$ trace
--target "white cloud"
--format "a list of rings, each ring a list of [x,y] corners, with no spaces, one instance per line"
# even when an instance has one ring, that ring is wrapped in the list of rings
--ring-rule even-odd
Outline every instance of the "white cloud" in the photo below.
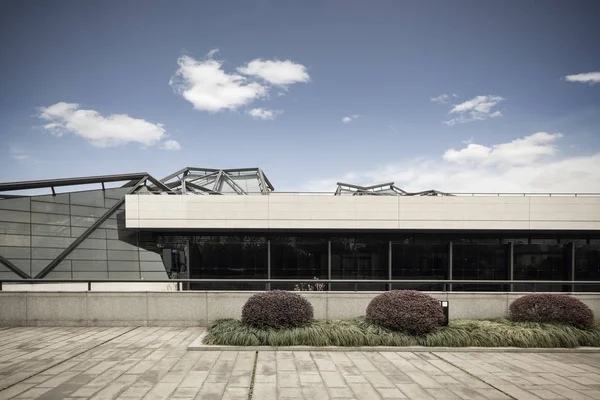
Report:
[[[465,123],[503,116],[501,112],[492,110],[496,105],[505,99],[499,96],[488,95],[486,96],[477,96],[472,99],[456,105],[455,104],[448,114],[455,114],[458,116],[446,122],[446,124],[451,126],[458,123]]]
[[[237,68],[237,71],[242,74],[258,77],[274,85],[281,86],[310,81],[310,77],[304,65],[295,63],[290,60],[281,61],[279,60],[268,60],[256,59],[251,61],[245,66]]]
[[[511,193],[540,192],[544,193],[553,192],[600,192],[600,152],[588,155],[561,157],[558,144],[561,134],[550,134],[541,132],[505,143],[488,146],[477,144],[470,144],[459,150],[450,149],[439,158],[421,158],[402,163],[392,163],[361,172],[351,172],[335,178],[309,182],[301,188],[285,188],[288,190],[334,191],[336,182],[340,181],[365,185],[393,181],[398,186],[406,190],[414,192],[431,189],[448,192]]]
[[[591,72],[589,73],[582,73],[574,75],[571,75],[565,76],[565,79],[570,82],[575,82],[588,83],[591,85],[598,83],[600,83],[600,72]]]
[[[100,147],[115,146],[130,143],[138,143],[148,147],[156,144],[167,135],[161,124],[154,124],[142,119],[132,118],[125,114],[113,114],[106,117],[93,110],[80,109],[79,104],[60,102],[48,107],[41,107],[39,117],[50,122],[43,127],[56,136],[61,136],[68,132],[88,140],[94,145]]]
[[[211,49],[206,55],[207,58],[211,59],[213,58],[215,54],[219,52],[219,49],[217,48],[215,49]]]
[[[539,132],[532,135],[517,139],[507,143],[488,146],[472,143],[468,144],[465,148],[459,150],[451,149],[447,150],[443,155],[443,159],[448,162],[462,164],[471,163],[484,166],[504,164],[507,165],[525,165],[530,164],[536,161],[541,157],[556,154],[556,149],[555,140],[563,136],[559,133],[550,134],[545,132]]]
[[[280,110],[270,110],[262,108],[255,108],[248,111],[248,114],[254,118],[257,119],[267,120],[271,120],[275,119],[277,115],[281,114],[283,112]]]
[[[349,123],[356,119],[360,117],[361,116],[357,114],[353,114],[355,115],[347,116],[343,117],[342,120],[343,123]]]
[[[31,157],[29,153],[22,149],[17,147],[11,146],[9,152],[10,156],[15,160],[22,162],[29,160]]]
[[[447,103],[448,100],[450,96],[447,94],[442,94],[436,97],[430,98],[430,101],[433,102],[443,104]]]
[[[162,142],[161,148],[165,150],[180,150],[181,148],[180,144],[177,141],[173,140],[168,140],[163,143]]]
[[[222,62],[211,59],[199,61],[186,55],[178,59],[179,68],[171,79],[170,84],[174,89],[193,105],[195,109],[204,111],[215,112],[225,109],[233,110],[239,107],[250,103],[256,99],[267,95],[267,87],[255,82],[251,82],[241,75],[235,74],[227,74],[222,68]]]

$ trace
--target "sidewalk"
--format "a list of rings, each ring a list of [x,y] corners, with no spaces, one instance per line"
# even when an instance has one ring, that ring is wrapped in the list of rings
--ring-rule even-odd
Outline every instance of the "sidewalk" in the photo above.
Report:
[[[600,399],[600,354],[564,353],[370,352],[280,351],[186,351],[187,346],[202,332],[202,328],[13,328],[0,330],[0,399],[197,399],[247,399],[253,385],[252,399],[380,399]]]

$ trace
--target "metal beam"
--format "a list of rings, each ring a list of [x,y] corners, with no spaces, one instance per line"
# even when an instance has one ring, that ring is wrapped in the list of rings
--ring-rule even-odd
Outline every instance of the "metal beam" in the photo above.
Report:
[[[145,179],[149,180],[152,183],[157,187],[168,193],[176,194],[175,193],[174,191],[173,191],[167,186],[162,182],[149,175],[146,175]]]
[[[220,170],[217,175],[215,179],[215,180],[212,191],[218,191],[219,189],[219,185],[221,182],[221,178],[223,174],[223,172],[224,171]]]
[[[166,177],[162,178],[160,181],[164,183],[173,178],[179,176],[177,175],[183,174],[188,171],[188,167],[181,169],[171,174]]]
[[[115,204],[103,215],[96,221],[73,242],[42,270],[35,277],[35,279],[39,279],[43,278],[57,266],[76,248],[93,232],[98,228],[125,203],[125,196]],[[132,189],[127,192],[127,194],[133,193],[138,187],[142,186],[149,177],[148,174],[138,181],[138,182]]]
[[[229,175],[225,174],[223,175],[229,182],[231,187],[239,194],[247,194],[238,184],[233,181]]]
[[[28,181],[16,182],[0,183],[0,192],[5,191],[34,189],[67,186],[71,186],[88,184],[106,182],[114,182],[138,179],[138,180],[150,174],[143,172],[145,173],[136,173],[113,175],[94,176],[58,179],[44,180]]]
[[[201,191],[211,194],[219,195],[222,193],[217,192],[207,188],[194,184],[190,182],[186,182],[187,186],[190,188]]]
[[[31,279],[31,276],[25,273],[8,260],[1,255],[0,256],[0,264],[4,265],[20,277],[26,279]]]

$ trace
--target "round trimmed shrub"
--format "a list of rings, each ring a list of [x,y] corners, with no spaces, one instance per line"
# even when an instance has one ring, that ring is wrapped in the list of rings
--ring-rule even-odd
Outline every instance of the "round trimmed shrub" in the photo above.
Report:
[[[390,329],[399,331],[403,331],[413,335],[422,335],[442,325],[444,321],[444,316],[442,308],[438,300],[422,292],[411,290],[393,290],[379,295],[372,300],[367,308],[366,314],[367,318],[378,324]]]
[[[300,327],[309,324],[313,319],[313,306],[307,299],[295,293],[281,290],[275,290],[257,294],[249,298],[242,309],[242,323],[258,328],[273,328],[278,329],[283,328]]]
[[[571,296],[560,294],[530,294],[519,298],[510,304],[509,311],[510,318],[515,321],[524,322],[551,323],[557,323],[585,327],[593,324],[594,320],[594,315],[591,309],[577,298]]]

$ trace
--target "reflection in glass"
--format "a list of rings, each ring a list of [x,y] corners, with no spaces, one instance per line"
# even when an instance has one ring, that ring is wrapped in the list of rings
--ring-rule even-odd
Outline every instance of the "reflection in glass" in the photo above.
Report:
[[[331,259],[332,279],[347,279],[358,280],[363,279],[367,280],[388,279],[389,242],[387,241],[366,237],[347,237],[345,238],[335,238],[331,240]],[[331,290],[386,290],[386,284],[362,284],[333,284]]]
[[[304,279],[327,279],[328,257],[328,241],[324,238],[306,238],[293,236],[291,237],[272,238],[270,243],[271,259],[271,278],[276,279],[291,279],[295,278]],[[288,284],[272,284],[270,289],[278,289],[293,290],[296,284],[292,283]]]
[[[568,245],[520,244],[514,244],[514,270],[513,275],[515,280],[569,280],[568,271],[570,266]],[[544,285],[536,284],[535,291],[557,291],[570,290],[560,285]],[[531,284],[524,284],[520,285],[514,285],[514,291],[534,291],[534,286]]]
[[[410,244],[392,243],[392,267],[393,279],[431,280],[440,280],[447,279],[448,263],[448,245],[444,244]],[[394,284],[393,289],[435,290],[443,290],[443,284]]]
[[[576,245],[575,250],[575,280],[582,281],[600,281],[600,244],[591,244],[589,245]],[[600,285],[575,285],[575,291],[581,291],[600,292]]]

